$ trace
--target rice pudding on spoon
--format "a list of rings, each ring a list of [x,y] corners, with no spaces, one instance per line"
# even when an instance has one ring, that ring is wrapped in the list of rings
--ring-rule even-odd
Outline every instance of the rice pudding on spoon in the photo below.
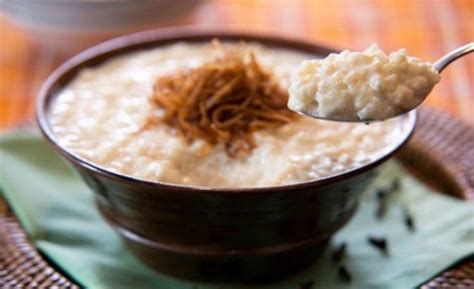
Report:
[[[289,90],[290,95],[288,107],[293,110],[314,117],[342,121],[363,121],[384,120],[412,110],[422,102],[440,79],[439,73],[431,63],[424,62],[417,58],[409,56],[404,48],[387,55],[374,44],[362,52],[351,52],[346,50],[338,54],[333,53],[324,59],[305,60],[293,76]]]

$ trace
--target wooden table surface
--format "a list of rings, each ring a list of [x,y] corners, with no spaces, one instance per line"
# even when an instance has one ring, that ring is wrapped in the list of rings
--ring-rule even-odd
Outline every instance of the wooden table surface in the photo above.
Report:
[[[193,25],[283,34],[327,44],[338,48],[363,49],[375,41],[387,52],[403,47],[408,49],[409,54],[418,56],[424,60],[433,61],[451,49],[474,40],[474,0],[319,0],[216,0],[205,1],[194,10],[186,15],[159,25],[160,27],[172,25]],[[71,55],[62,53],[57,49],[51,49],[32,40],[28,33],[16,25],[0,11],[0,130],[32,118],[34,114],[34,99],[40,85],[51,71]],[[474,125],[474,55],[457,62],[443,72],[441,81],[434,89],[425,104],[448,112]]]

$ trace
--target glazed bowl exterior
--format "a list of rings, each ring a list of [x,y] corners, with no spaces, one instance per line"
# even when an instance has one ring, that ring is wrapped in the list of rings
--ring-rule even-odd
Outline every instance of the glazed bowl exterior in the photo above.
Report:
[[[242,281],[278,279],[308,265],[323,251],[331,236],[349,220],[356,209],[359,197],[373,177],[375,168],[394,154],[410,137],[415,124],[415,113],[411,112],[401,119],[407,123],[402,136],[392,150],[373,162],[343,173],[317,180],[291,185],[256,188],[210,188],[179,185],[143,180],[109,171],[81,158],[60,145],[48,119],[50,107],[55,96],[82,68],[98,65],[111,57],[180,41],[205,43],[216,37],[223,41],[254,41],[270,47],[290,49],[322,57],[334,50],[307,42],[280,37],[241,33],[191,30],[187,29],[165,29],[138,33],[115,39],[89,49],[65,63],[50,76],[39,93],[37,105],[37,120],[44,136],[55,149],[76,168],[83,179],[95,193],[96,204],[103,217],[115,228],[132,252],[145,263],[159,271],[184,278],[216,281],[227,280],[237,280]]]

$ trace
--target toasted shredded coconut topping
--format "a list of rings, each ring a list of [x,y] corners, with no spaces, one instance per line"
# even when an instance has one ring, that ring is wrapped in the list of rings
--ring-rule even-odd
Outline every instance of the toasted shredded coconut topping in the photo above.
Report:
[[[216,55],[213,59],[193,69],[181,70],[175,73],[158,78],[154,84],[152,101],[157,107],[164,109],[164,113],[158,117],[152,117],[147,125],[158,122],[162,122],[177,129],[185,139],[189,143],[198,138],[205,140],[209,145],[224,144],[227,154],[233,157],[241,152],[249,153],[256,145],[252,137],[253,131],[279,126],[289,122],[296,118],[296,114],[287,109],[288,94],[268,71],[264,71],[257,61],[253,52],[244,45],[231,48],[222,48],[218,42],[213,41],[212,52]]]

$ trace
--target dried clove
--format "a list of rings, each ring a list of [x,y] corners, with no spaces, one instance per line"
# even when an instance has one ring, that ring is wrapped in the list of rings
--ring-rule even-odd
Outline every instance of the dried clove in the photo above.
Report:
[[[376,190],[376,194],[377,200],[382,200],[386,198],[389,193],[389,191],[385,189],[381,189],[383,188]]]
[[[335,263],[339,263],[343,261],[345,259],[346,255],[346,247],[347,247],[346,243],[342,243],[332,252],[331,257],[332,261]]]
[[[377,219],[383,219],[386,215],[388,210],[390,198],[392,197],[393,193],[397,192],[400,188],[401,184],[399,179],[394,179],[390,185],[386,188],[379,188],[376,192],[377,203],[376,216]]]
[[[388,208],[388,199],[389,191],[388,191],[384,189],[380,189],[376,191],[377,203],[376,217],[377,219],[381,219],[384,218],[387,212]]]
[[[313,288],[314,280],[310,280],[300,283],[299,289],[309,289]]]
[[[412,232],[416,231],[415,230],[415,225],[413,217],[410,213],[406,206],[404,206],[402,207],[403,213],[404,223],[409,231]]]
[[[369,236],[368,239],[369,244],[380,251],[381,252],[385,255],[388,255],[388,242],[385,238],[381,238]]]
[[[340,265],[338,269],[338,274],[341,279],[346,282],[351,282],[352,278],[351,274],[349,272],[344,265]]]

